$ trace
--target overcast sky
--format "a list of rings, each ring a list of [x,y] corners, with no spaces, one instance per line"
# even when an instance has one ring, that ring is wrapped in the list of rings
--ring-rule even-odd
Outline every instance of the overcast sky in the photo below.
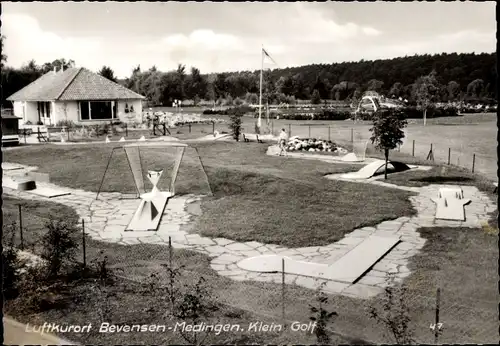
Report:
[[[139,64],[143,70],[155,65],[165,71],[176,68],[178,63],[198,67],[202,73],[259,69],[261,44],[281,67],[385,58],[425,53],[460,52],[493,53],[496,49],[496,33],[495,2],[409,3],[346,3],[338,2],[316,3],[299,2],[293,3],[196,3],[170,2],[166,3],[114,2],[90,3],[63,2],[57,3],[11,3],[2,1],[2,34],[6,36],[4,47],[9,66],[19,67],[34,58],[38,65],[62,57],[75,60],[76,65],[96,71],[104,65],[110,66],[118,77],[123,78],[130,75],[133,67]]]

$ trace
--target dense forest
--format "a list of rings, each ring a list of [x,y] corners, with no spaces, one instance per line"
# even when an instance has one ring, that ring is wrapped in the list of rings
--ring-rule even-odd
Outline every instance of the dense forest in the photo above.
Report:
[[[358,98],[364,91],[371,90],[392,97],[407,99],[411,102],[415,100],[416,91],[422,83],[432,83],[431,88],[426,84],[426,90],[432,91],[434,101],[446,102],[453,101],[483,102],[497,99],[497,80],[496,53],[486,54],[455,54],[419,55],[371,61],[348,62],[329,64],[317,64],[264,71],[263,101],[272,104],[293,103],[297,100],[310,100],[315,104],[327,99],[338,100]],[[147,97],[150,105],[171,105],[174,99],[192,100],[195,104],[201,100],[214,101],[258,103],[259,83],[259,71],[249,71],[225,73],[202,74],[200,70],[194,67],[187,71],[185,65],[179,64],[176,70],[164,72],[159,70],[154,66],[144,71],[139,65],[133,68],[131,76],[124,80],[117,80],[111,67],[105,65],[98,73]],[[2,51],[2,104],[8,107],[7,97],[55,67],[66,67],[74,66],[74,61],[61,59],[39,65],[33,60],[18,69],[7,66],[8,58]]]

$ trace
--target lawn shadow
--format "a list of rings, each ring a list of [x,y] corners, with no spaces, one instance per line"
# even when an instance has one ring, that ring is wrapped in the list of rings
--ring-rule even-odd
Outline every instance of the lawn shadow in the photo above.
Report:
[[[458,176],[429,176],[425,177],[419,178],[409,180],[413,181],[431,183],[439,184],[442,183],[448,183],[453,182],[451,183],[470,182],[474,180],[474,179],[468,177]]]

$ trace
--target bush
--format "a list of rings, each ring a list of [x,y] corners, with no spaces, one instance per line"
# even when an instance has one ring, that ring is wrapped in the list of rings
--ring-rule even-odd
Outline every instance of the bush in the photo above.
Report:
[[[229,129],[230,127],[233,138],[237,141],[239,141],[239,139],[241,132],[242,119],[241,119],[243,114],[239,113],[241,114],[234,114],[230,116]]]
[[[400,284],[396,284],[394,275],[389,274],[387,278],[389,284],[381,298],[381,300],[374,305],[370,305],[367,310],[371,318],[375,320],[380,325],[385,327],[385,331],[388,335],[393,337],[396,344],[401,345],[407,345],[414,344],[414,331],[410,324],[411,320],[408,296],[408,287]]]
[[[38,312],[57,307],[57,304],[65,304],[61,301],[59,301],[57,292],[62,284],[46,279],[47,268],[43,265],[37,264],[39,265],[30,266],[26,267],[22,277],[22,284],[20,288],[20,300],[19,304],[23,307],[23,312],[28,311]]]
[[[4,226],[4,235],[10,236],[9,240],[4,242],[4,246],[2,253],[3,275],[3,292],[5,300],[15,299],[19,293],[19,286],[20,278],[19,271],[23,266],[23,262],[19,259],[17,250],[14,245],[15,241],[15,231],[16,225],[14,224]]]
[[[67,127],[69,129],[75,128],[77,126],[73,121],[69,120],[62,120],[56,123],[56,127]]]
[[[223,110],[216,110],[208,109],[203,111],[204,116],[205,115],[228,115],[228,116],[241,114],[242,115],[247,114],[245,113],[253,112],[253,109],[250,107],[245,105],[241,105],[243,106],[233,107]]]
[[[431,118],[448,117],[459,116],[458,111],[455,107],[432,107],[427,110],[426,118]],[[413,106],[409,106],[411,107],[406,107],[402,109],[402,110],[405,115],[407,119],[423,119],[423,111]]]
[[[76,238],[78,231],[76,225],[60,220],[51,220],[46,224],[47,232],[42,238],[43,253],[42,258],[47,261],[49,277],[54,277],[59,274],[65,262],[73,261],[78,244]]]
[[[233,102],[235,104],[233,105],[240,106],[244,104],[244,101],[238,97],[236,98],[235,98]]]
[[[329,302],[328,296],[323,291],[325,284],[325,282],[318,287],[316,294],[316,301],[317,305],[310,305],[310,310],[313,315],[309,319],[317,323],[314,332],[316,336],[318,344],[326,345],[331,343],[329,332],[327,328],[331,321],[338,316],[337,312],[327,310],[326,306],[327,306]]]
[[[351,118],[351,112],[347,111],[331,110],[321,110],[320,112],[298,113],[294,113],[284,114],[280,112],[270,112],[269,117],[275,120],[278,115],[280,119],[293,120],[345,120]],[[254,116],[257,117],[257,115]]]

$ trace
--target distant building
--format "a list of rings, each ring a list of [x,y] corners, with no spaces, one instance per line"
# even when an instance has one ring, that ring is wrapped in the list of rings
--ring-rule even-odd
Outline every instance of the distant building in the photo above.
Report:
[[[10,144],[15,145],[19,144],[19,122],[20,118],[17,117],[10,114],[2,114],[1,117],[2,139],[2,145]]]
[[[22,89],[7,98],[7,100],[13,102],[14,115],[20,118],[23,124],[29,123],[34,124],[54,125],[62,121],[70,121],[77,124],[97,124],[104,121],[117,120],[124,121],[140,120],[142,113],[142,101],[145,97],[84,68],[70,68],[59,71],[50,71]]]

